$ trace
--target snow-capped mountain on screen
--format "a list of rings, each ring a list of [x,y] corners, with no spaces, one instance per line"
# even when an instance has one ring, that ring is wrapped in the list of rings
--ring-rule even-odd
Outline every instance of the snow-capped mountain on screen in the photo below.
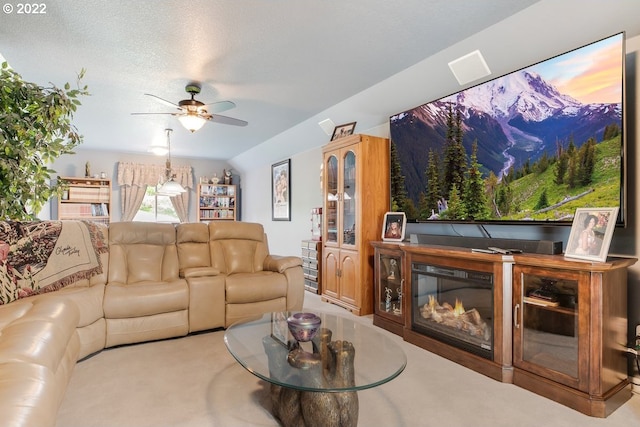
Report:
[[[585,104],[559,91],[535,72],[526,69],[490,81],[395,116],[391,118],[392,131],[406,120],[423,122],[419,128],[429,127],[432,131],[419,136],[428,147],[442,147],[449,108],[460,112],[464,133],[464,144],[469,154],[474,139],[478,142],[478,159],[486,168],[498,174],[507,161],[517,167],[526,161],[534,162],[545,152],[553,155],[559,142],[566,147],[570,138],[579,147],[592,136],[599,142],[606,126],[615,123],[622,125],[622,104]],[[503,156],[503,163],[496,162],[496,156]],[[437,140],[426,141],[435,135]]]
[[[497,121],[505,118],[509,120],[517,116],[521,116],[523,120],[539,122],[557,114],[565,114],[577,111],[582,107],[581,103],[569,96],[559,93],[556,88],[543,80],[539,75],[529,71],[524,70],[513,74],[493,80],[485,84],[479,85],[442,100],[444,102],[451,102],[457,106],[484,112],[493,116]]]

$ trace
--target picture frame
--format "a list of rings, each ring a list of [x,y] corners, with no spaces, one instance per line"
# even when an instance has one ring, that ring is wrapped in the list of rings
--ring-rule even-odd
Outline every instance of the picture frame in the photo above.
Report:
[[[271,171],[272,191],[272,220],[277,221],[291,221],[291,160],[287,159],[272,165]]]
[[[271,337],[276,341],[284,346],[288,348],[289,339],[290,333],[288,327],[287,319],[291,312],[273,312],[271,315]]]
[[[565,257],[589,260],[602,262],[606,261],[615,226],[619,207],[613,207],[611,208],[578,208],[575,213],[565,253]]]
[[[357,122],[350,122],[352,123],[348,123],[336,126],[332,135],[331,140],[332,141],[339,139],[343,137],[349,136],[353,134]]]
[[[406,214],[403,212],[387,212],[384,216],[383,226],[382,231],[382,237],[381,235],[383,241],[395,241],[400,242],[404,240],[406,224]]]

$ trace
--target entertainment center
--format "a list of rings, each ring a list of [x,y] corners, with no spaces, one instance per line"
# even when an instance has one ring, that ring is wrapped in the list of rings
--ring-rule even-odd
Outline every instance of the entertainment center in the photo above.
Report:
[[[546,255],[526,253],[510,255],[477,253],[467,248],[413,243],[371,242],[374,249],[374,324],[399,335],[405,340],[501,382],[512,383],[594,417],[606,417],[631,397],[627,371],[626,343],[627,327],[627,269],[636,262],[635,258],[610,258],[604,263],[565,258],[561,255]]]

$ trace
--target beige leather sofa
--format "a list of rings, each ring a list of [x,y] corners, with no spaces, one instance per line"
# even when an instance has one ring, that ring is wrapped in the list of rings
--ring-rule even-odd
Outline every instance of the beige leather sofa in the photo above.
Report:
[[[283,257],[270,255],[265,232],[260,224],[237,222],[219,222],[172,225],[151,223],[123,222],[100,228],[109,243],[109,251],[99,256],[104,270],[89,279],[79,280],[57,291],[25,298],[0,306],[0,410],[3,426],[54,426],[57,412],[76,362],[107,347],[186,335],[191,332],[220,328],[265,312],[303,309],[304,285],[301,258],[291,256]]]

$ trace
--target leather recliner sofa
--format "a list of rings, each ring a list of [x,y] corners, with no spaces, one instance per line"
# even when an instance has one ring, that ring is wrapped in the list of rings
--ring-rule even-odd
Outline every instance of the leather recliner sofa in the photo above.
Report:
[[[266,236],[261,224],[237,222],[186,223],[177,225],[133,222],[116,223],[99,227],[109,244],[109,250],[99,256],[103,271],[87,279],[78,280],[57,291],[25,298],[0,306],[0,409],[5,426],[54,426],[57,412],[76,362],[107,347],[187,335],[191,332],[227,327],[231,324],[269,311],[293,311],[302,309],[304,294],[302,263],[299,257],[270,255]]]

